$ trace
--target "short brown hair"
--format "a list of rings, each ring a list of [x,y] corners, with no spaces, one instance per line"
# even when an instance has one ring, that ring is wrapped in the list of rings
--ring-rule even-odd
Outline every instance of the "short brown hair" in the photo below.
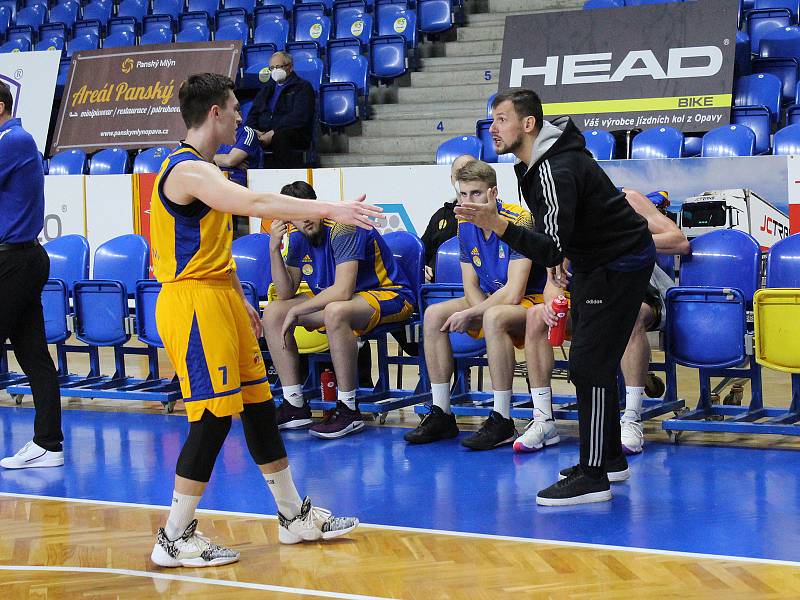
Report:
[[[4,103],[4,108],[5,114],[12,114],[13,108],[13,97],[11,93],[11,89],[9,85],[4,82],[0,81],[0,102]]]
[[[179,91],[180,113],[188,129],[200,126],[205,122],[208,113],[212,106],[217,105],[224,108],[228,99],[228,92],[235,89],[234,83],[228,76],[212,73],[193,74],[182,84]]]
[[[301,199],[307,199],[314,200],[318,198],[312,186],[304,181],[296,181],[283,187],[280,192],[281,194]]]
[[[456,180],[460,182],[462,181],[467,182],[481,181],[486,183],[491,188],[497,186],[497,178],[495,170],[488,164],[480,160],[474,160],[459,169],[456,174]]]
[[[510,101],[514,107],[515,112],[522,119],[532,115],[536,120],[535,128],[536,132],[540,130],[543,122],[543,109],[541,101],[539,97],[534,91],[527,89],[520,89],[499,93],[495,96],[492,102],[493,109],[503,102]]]

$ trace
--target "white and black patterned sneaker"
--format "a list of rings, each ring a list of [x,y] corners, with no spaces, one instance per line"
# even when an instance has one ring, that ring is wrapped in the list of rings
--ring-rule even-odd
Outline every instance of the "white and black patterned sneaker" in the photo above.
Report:
[[[157,541],[151,554],[151,560],[156,564],[163,567],[204,567],[225,565],[239,560],[239,552],[215,544],[196,531],[197,522],[195,518],[187,527],[183,534],[177,540],[169,540],[163,527],[158,529],[157,536]]]
[[[307,541],[329,540],[346,534],[358,527],[359,521],[356,517],[334,517],[331,512],[325,509],[312,506],[310,498],[306,497],[303,502],[300,514],[290,520],[278,512],[279,528],[279,541],[283,544],[294,544]]]

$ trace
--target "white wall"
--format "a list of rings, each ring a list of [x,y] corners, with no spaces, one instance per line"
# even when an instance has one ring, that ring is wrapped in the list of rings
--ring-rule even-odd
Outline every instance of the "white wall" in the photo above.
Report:
[[[97,176],[85,176],[86,186],[86,193],[87,237],[93,262],[93,255],[98,246],[112,238],[134,232],[132,175],[99,175]]]

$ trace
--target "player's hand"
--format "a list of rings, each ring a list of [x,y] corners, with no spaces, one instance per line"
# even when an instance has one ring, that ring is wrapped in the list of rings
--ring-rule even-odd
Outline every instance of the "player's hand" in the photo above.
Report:
[[[555,265],[557,266],[547,268],[548,276],[548,282],[562,289],[566,289],[568,285],[571,274],[561,265]]]
[[[287,313],[282,328],[281,332],[281,336],[283,343],[283,347],[284,351],[287,348],[286,339],[288,335],[294,335],[294,330],[298,324],[298,317],[291,308]]]
[[[465,221],[470,222],[483,229],[489,231],[493,231],[501,236],[505,231],[508,223],[502,219],[499,214],[495,203],[463,203],[456,206],[454,210],[457,217]]]
[[[424,268],[424,272],[425,280],[426,283],[430,283],[433,281],[433,277],[434,273],[432,268],[430,266],[426,265]]]
[[[267,147],[270,145],[274,135],[275,131],[267,131],[257,136],[262,146]]]
[[[383,223],[382,215],[383,209],[377,206],[364,203],[366,195],[362,195],[353,201],[345,202],[336,202],[330,203],[330,209],[328,217],[337,222],[357,226],[367,230],[372,230],[377,223]]]
[[[553,327],[557,325],[558,321],[556,314],[552,308],[552,298],[549,303],[545,298],[545,302],[543,306],[543,310],[541,311],[542,319],[548,327]]]
[[[469,325],[473,318],[467,309],[455,313],[449,317],[442,327],[440,331],[445,332],[454,332],[465,333],[469,329]]]
[[[270,238],[269,247],[270,251],[279,251],[280,249],[282,240],[288,231],[288,227],[285,221],[277,219],[273,219],[270,226]]]
[[[257,311],[249,302],[245,301],[245,307],[247,311],[250,322],[251,327],[257,339],[262,337],[263,332],[263,328],[260,317]]]

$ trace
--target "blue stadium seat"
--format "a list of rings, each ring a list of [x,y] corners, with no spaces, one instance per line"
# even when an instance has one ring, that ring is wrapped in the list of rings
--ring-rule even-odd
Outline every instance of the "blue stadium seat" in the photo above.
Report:
[[[166,14],[154,14],[152,15],[147,15],[143,18],[142,25],[142,34],[145,35],[158,30],[167,31],[171,35],[174,31],[174,24],[176,19]]]
[[[610,132],[603,130],[590,130],[582,133],[586,141],[586,146],[596,160],[612,160],[614,156],[616,143],[614,136]]]
[[[114,48],[134,46],[135,44],[135,35],[126,30],[124,31],[118,31],[107,36],[103,41],[103,48]]]
[[[9,18],[12,23],[17,13],[18,4],[17,0],[0,0],[0,7],[5,8],[9,13]]]
[[[214,21],[217,30],[228,25],[242,25],[246,31],[248,28],[248,14],[244,8],[226,8],[217,11]]]
[[[157,173],[160,169],[161,165],[171,151],[167,146],[159,146],[144,150],[137,155],[134,160],[133,169],[133,174],[148,173]]]
[[[787,108],[786,113],[786,125],[800,124],[800,106],[798,103]]]
[[[167,44],[173,42],[173,37],[171,29],[161,28],[154,28],[140,37],[139,45],[150,45]]]
[[[771,137],[771,118],[769,109],[763,106],[749,107],[735,107],[732,110],[732,115],[731,119],[733,124],[747,126],[754,132],[756,139],[755,154],[764,154],[768,152],[771,146],[770,135]]]
[[[47,253],[50,261],[49,278],[62,280],[66,285],[67,292],[71,294],[75,281],[89,278],[89,243],[83,236],[71,234],[57,238],[43,245]]]
[[[800,260],[797,259],[800,255],[800,235],[795,234],[779,241],[772,245],[767,256],[766,271],[766,288],[800,288]]]
[[[346,39],[355,39],[364,45],[368,45],[372,36],[373,26],[372,16],[367,13],[344,11],[337,13],[335,27],[335,38],[339,40]]]
[[[132,297],[138,280],[149,279],[149,245],[144,237],[134,234],[127,234],[112,239],[99,246],[95,252],[92,274],[92,280],[110,280],[119,281],[123,286],[127,295]]]
[[[68,32],[68,28],[64,23],[58,22],[53,23],[46,23],[39,28],[38,36],[38,40],[58,38],[61,38],[62,42],[66,40]]]
[[[736,40],[734,60],[734,73],[736,76],[749,75],[751,72],[751,42],[748,34],[742,31],[736,31]]]
[[[436,164],[451,164],[459,156],[465,154],[469,154],[480,160],[483,150],[481,141],[475,136],[460,136],[449,139],[438,146],[436,157]]]
[[[326,14],[331,14],[333,6],[335,0],[295,0],[295,10],[298,6],[307,5],[318,5],[322,7]]]
[[[163,348],[163,341],[158,331],[156,317],[156,307],[158,298],[161,288],[161,283],[154,280],[142,280],[137,282],[135,292],[136,328],[138,340],[152,347]]]
[[[704,136],[702,142],[701,157],[709,157],[753,156],[755,147],[755,134],[748,127],[739,125],[724,125],[708,131]]]
[[[178,33],[188,28],[200,28],[210,35],[211,27],[211,22],[208,13],[201,11],[194,12],[187,12],[180,15],[178,21]]]
[[[408,69],[407,53],[405,39],[401,36],[395,35],[393,36],[384,36],[373,38],[370,43],[370,71],[373,76],[382,80],[389,80],[403,75]]]
[[[482,147],[482,161],[489,163],[514,163],[516,159],[515,155],[512,153],[497,155],[489,129],[492,123],[492,119],[484,119],[476,122],[476,137],[481,141]]]
[[[90,35],[95,36],[99,41],[104,27],[104,23],[101,23],[99,20],[94,19],[90,20],[78,20],[73,26],[73,39],[86,35]]]
[[[90,50],[95,50],[99,48],[99,38],[92,34],[88,33],[77,36],[67,43],[66,57],[71,57],[76,52]]]
[[[37,30],[44,22],[46,14],[40,10],[37,10],[31,7],[20,9],[16,14],[15,25],[20,26],[27,25],[34,29],[32,30]]]
[[[366,4],[361,0],[337,0],[332,12],[332,20],[336,37],[339,37],[348,32],[339,30],[349,29],[346,23],[351,23],[356,16],[367,12]]]
[[[800,125],[796,124],[791,124],[777,131],[774,136],[773,143],[773,155],[800,155]]]
[[[683,153],[684,138],[682,132],[674,128],[666,126],[660,126],[644,130],[633,138],[631,153],[631,158],[636,159],[665,158],[680,158]]]
[[[267,9],[274,8],[279,9],[281,14],[285,17],[289,17],[292,13],[294,5],[293,0],[262,0],[262,6]],[[260,7],[255,9],[257,13]]]
[[[337,83],[350,82],[356,85],[357,94],[363,98],[363,106],[362,104],[363,115],[366,119],[366,104],[369,94],[368,60],[362,56],[359,55],[355,56],[344,56],[335,60],[331,66],[329,77],[330,83]]]
[[[259,15],[259,7],[256,11],[255,27],[253,35],[253,44],[273,44],[277,50],[284,50],[288,39],[289,29],[289,23],[283,18],[273,14],[263,14]]]
[[[765,34],[761,39],[758,53],[761,58],[800,58],[800,27],[793,25],[787,27],[774,29]]]
[[[269,234],[263,233],[253,233],[241,237],[233,241],[232,248],[233,257],[236,264],[237,274],[240,280],[252,283],[255,288],[257,296],[260,300],[266,300],[269,287],[272,281],[269,251]]]
[[[321,49],[317,42],[299,41],[301,42],[287,42],[286,47],[286,51],[290,53],[294,60],[304,60],[322,57],[321,56]]]
[[[183,11],[183,0],[152,0],[152,6],[151,15],[168,15],[172,17],[173,21],[177,21],[180,15]]]
[[[111,2],[105,3],[96,1],[83,7],[81,18],[83,20],[97,20],[104,26],[111,17],[113,5]]]
[[[486,108],[486,117],[487,119],[491,119],[493,118],[492,111],[492,105],[495,98],[497,94],[495,93],[490,96],[487,101]]]
[[[320,122],[332,128],[342,128],[356,122],[359,118],[358,92],[354,83],[348,82],[340,83],[324,83],[320,89]]]
[[[206,12],[212,18],[221,7],[220,0],[188,0],[187,7],[187,12]]]
[[[684,136],[684,148],[683,157],[692,157],[699,156],[701,152],[702,148],[702,137],[692,136]]]
[[[193,23],[185,26],[176,35],[175,41],[184,43],[189,42],[201,42],[210,41],[210,33],[208,29],[200,26]]]
[[[417,8],[418,22],[419,30],[424,33],[438,33],[446,31],[453,27],[454,21],[453,5],[451,0],[419,0]]]
[[[242,101],[240,103],[240,108],[243,121],[246,121],[253,104],[253,99]]]
[[[751,44],[751,53],[756,54],[759,52],[760,42],[763,37],[776,29],[786,27],[793,24],[791,10],[783,8],[784,9],[772,9],[760,11],[756,13],[748,13],[746,30],[749,36]]]
[[[310,82],[316,93],[319,92],[322,81],[324,69],[324,65],[322,60],[318,58],[311,58],[313,59],[299,60],[294,61],[294,70],[300,77]]]
[[[117,17],[133,17],[137,22],[141,23],[146,15],[148,10],[147,3],[139,0],[122,0],[118,6]]]
[[[751,14],[765,10],[778,9],[784,8],[789,10],[791,13],[794,21],[797,22],[798,16],[798,4],[797,0],[754,0],[753,7],[748,13]]]
[[[28,42],[27,50],[31,48],[35,44],[37,31],[31,25],[12,25],[7,32],[6,41],[9,42],[17,40],[24,40]]]
[[[253,14],[256,6],[256,0],[225,0],[225,9],[239,8],[244,9],[248,16]]]
[[[119,148],[108,148],[97,152],[92,157],[90,162],[89,173],[91,175],[124,174],[129,172],[129,158],[126,150]]]
[[[413,11],[404,9],[402,5],[394,4],[380,4],[376,6],[376,32],[379,37],[400,35],[405,39],[408,49],[417,47],[417,34],[416,15]]]
[[[249,34],[247,24],[237,23],[222,26],[216,30],[214,39],[217,41],[230,40],[236,40],[241,41],[243,45],[247,43],[247,39]]]
[[[124,32],[132,36],[134,43],[136,35],[139,29],[139,23],[135,17],[125,16],[120,17],[114,17],[110,19],[106,29],[106,39],[113,34]]]
[[[0,5],[0,39],[3,39],[7,31],[11,24],[12,13],[11,9],[7,6]]]
[[[781,83],[781,100],[785,103],[790,103],[794,100],[798,79],[798,72],[800,69],[800,61],[796,58],[757,58],[752,61],[752,67],[753,73],[758,74],[766,73],[773,75],[778,78]]]
[[[263,71],[263,77],[269,77],[268,73],[264,70],[268,68],[270,58],[276,50],[275,45],[270,43],[263,43],[259,44],[252,44],[243,48],[243,75],[240,81],[240,86],[244,89],[259,89],[262,84],[260,79]]]
[[[26,52],[30,50],[31,46],[30,42],[26,39],[22,38],[18,38],[7,41],[4,45],[0,45],[0,54],[4,53],[19,52]]]
[[[586,10],[604,8],[620,8],[624,6],[623,2],[619,0],[586,0],[583,5],[583,9]]]
[[[49,37],[40,37],[34,48],[35,51],[56,51],[62,54],[65,46],[64,37],[58,36],[51,36]]]
[[[297,10],[294,31],[294,42],[312,42],[318,45],[322,49],[326,48],[330,33],[330,22],[328,17],[315,15],[313,13]]]
[[[63,23],[69,30],[77,19],[78,9],[78,5],[71,3],[57,5],[50,9],[48,21],[50,23]]]
[[[48,175],[80,175],[85,174],[88,170],[88,160],[85,152],[81,150],[72,149],[70,150],[64,150],[50,157]]]
[[[654,4],[660,4],[680,2],[684,0],[625,0],[625,6],[636,6]]]

